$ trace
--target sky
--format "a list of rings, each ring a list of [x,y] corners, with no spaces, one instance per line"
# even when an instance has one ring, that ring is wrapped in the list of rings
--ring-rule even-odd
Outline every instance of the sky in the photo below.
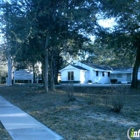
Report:
[[[102,19],[98,20],[98,24],[103,27],[106,28],[111,28],[114,29],[112,28],[118,24],[116,23],[114,18],[109,18],[111,19]],[[92,40],[94,43],[95,39],[95,36],[94,35],[90,35],[91,42]]]
[[[109,18],[111,19],[104,19],[98,20],[99,25],[100,25],[105,28],[110,28],[118,24],[116,23],[114,18]]]

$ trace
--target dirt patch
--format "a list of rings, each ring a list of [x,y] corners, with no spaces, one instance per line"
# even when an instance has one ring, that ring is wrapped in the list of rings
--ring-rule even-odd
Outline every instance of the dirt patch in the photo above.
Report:
[[[114,123],[116,125],[120,125],[126,127],[136,126],[139,124],[133,121],[130,121],[126,119],[122,118],[122,116],[116,116],[114,115],[110,116],[106,114],[98,113],[97,114],[93,113],[94,114],[90,114],[90,116],[86,115],[89,117],[90,117],[98,121],[104,121]]]
[[[128,88],[129,90],[120,91],[125,95],[125,104],[120,113],[115,113],[110,110],[107,99],[110,98],[111,94],[110,91],[113,89],[107,88],[94,88],[85,90],[85,92],[78,91],[78,89],[75,90],[74,95],[77,99],[73,102],[68,102],[68,96],[65,92],[60,89],[55,92],[49,92],[47,95],[44,91],[43,88],[29,85],[23,86],[14,85],[10,87],[0,87],[0,94],[16,105],[30,114],[44,124],[61,135],[67,140],[104,140],[108,139],[113,140],[122,140],[127,139],[127,134],[126,136],[127,130],[131,127],[136,127],[140,129],[140,118],[139,120],[140,112],[140,107],[139,109],[140,104],[139,99],[140,101],[140,90],[132,90]]]

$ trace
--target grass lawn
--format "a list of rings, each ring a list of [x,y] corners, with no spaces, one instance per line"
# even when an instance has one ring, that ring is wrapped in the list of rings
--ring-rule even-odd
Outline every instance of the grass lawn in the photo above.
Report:
[[[127,131],[131,126],[136,130],[140,129],[140,118],[139,120],[140,112],[140,89],[133,90],[128,87],[118,87],[114,88],[106,87],[102,88],[98,87],[98,88],[94,87],[94,88],[89,87],[85,88],[81,87],[74,88],[74,93],[76,100],[72,102],[68,102],[68,94],[61,89],[65,89],[65,87],[57,89],[55,92],[50,92],[46,94],[42,88],[37,87],[34,85],[15,85],[8,87],[0,87],[0,95],[1,95],[28,113],[47,126],[59,134],[67,140],[127,140]],[[112,102],[117,100],[118,96],[113,96],[119,93],[121,95],[123,95],[119,99],[124,105],[120,113],[116,113],[112,111],[112,105],[111,107]]]
[[[12,138],[11,137],[5,129],[2,123],[0,121],[0,140],[12,140]]]

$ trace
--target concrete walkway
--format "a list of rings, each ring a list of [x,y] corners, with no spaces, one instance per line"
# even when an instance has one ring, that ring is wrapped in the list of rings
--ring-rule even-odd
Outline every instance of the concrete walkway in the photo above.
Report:
[[[8,101],[2,97],[0,95],[0,120],[4,126],[7,131],[8,131],[11,136],[13,140],[60,140],[64,139],[62,137],[51,130],[26,113],[19,108],[15,106]]]

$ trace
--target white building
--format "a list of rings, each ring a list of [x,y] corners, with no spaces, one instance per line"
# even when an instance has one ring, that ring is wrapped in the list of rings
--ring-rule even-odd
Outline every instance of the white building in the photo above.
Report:
[[[61,76],[61,82],[67,82],[72,81],[78,83],[88,83],[90,80],[92,83],[96,83],[105,84],[110,83],[110,73],[112,72],[112,68],[105,66],[101,65],[85,64],[87,63],[76,62],[75,64],[66,66],[66,67],[60,70]]]
[[[117,81],[117,83],[131,83],[132,79],[132,77],[133,69],[131,68],[128,68],[124,69],[116,69],[112,71],[110,78],[112,81],[112,79],[116,79]],[[138,80],[140,80],[140,69],[139,67],[138,74]]]
[[[120,69],[114,69],[114,70],[110,67],[102,65],[97,65],[85,63],[77,62],[72,65],[69,65],[64,68],[60,70],[61,76],[61,82],[63,83],[67,83],[71,81],[74,83],[83,83],[85,84],[89,82],[89,81],[93,83],[104,84],[117,83],[124,84],[131,83],[132,79],[132,74],[133,70],[132,68]],[[139,68],[138,75],[138,80],[140,80],[140,70]]]

